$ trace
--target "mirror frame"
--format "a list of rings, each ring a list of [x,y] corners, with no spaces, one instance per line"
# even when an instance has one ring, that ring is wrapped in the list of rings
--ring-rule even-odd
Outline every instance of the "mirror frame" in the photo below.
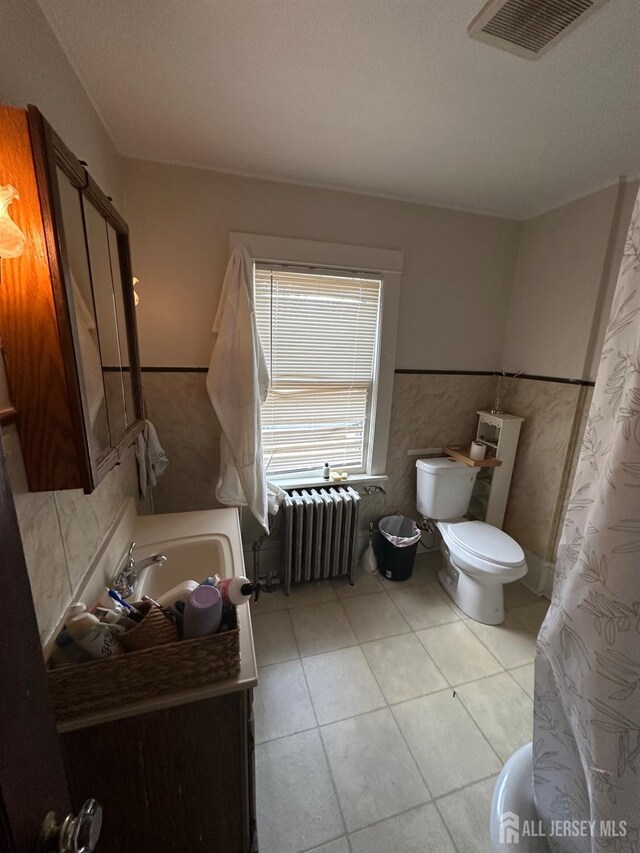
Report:
[[[133,288],[128,226],[86,169],[86,164],[76,158],[35,106],[28,105],[29,130],[49,260],[50,274],[69,401],[80,482],[75,487],[82,487],[87,494],[92,492],[109,471],[119,462],[120,453],[132,444],[144,425],[144,408]],[[64,229],[64,221],[56,167],[61,169],[76,189],[97,209],[116,232],[126,329],[126,336],[135,420],[120,436],[111,436],[110,445],[95,458],[91,451],[90,441],[91,427],[81,364],[81,355]],[[90,276],[92,266],[88,255]]]

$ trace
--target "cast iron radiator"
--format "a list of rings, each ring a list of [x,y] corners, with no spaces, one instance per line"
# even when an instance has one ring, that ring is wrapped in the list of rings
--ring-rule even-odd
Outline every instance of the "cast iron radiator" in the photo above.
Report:
[[[285,524],[283,552],[285,594],[290,594],[292,583],[347,575],[353,583],[357,556],[358,526],[360,495],[351,487],[330,487],[326,488],[290,491],[283,501]]]

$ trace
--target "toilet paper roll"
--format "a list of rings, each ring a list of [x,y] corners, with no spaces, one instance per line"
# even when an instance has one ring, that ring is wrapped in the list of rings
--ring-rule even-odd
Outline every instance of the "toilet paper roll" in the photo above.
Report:
[[[485,445],[475,441],[471,443],[470,450],[470,457],[475,460],[479,461],[484,459],[486,454],[486,445]]]

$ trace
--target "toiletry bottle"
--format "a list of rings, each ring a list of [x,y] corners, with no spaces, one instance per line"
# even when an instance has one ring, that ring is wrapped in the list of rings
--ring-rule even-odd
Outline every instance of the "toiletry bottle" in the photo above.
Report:
[[[187,601],[184,612],[183,637],[186,640],[207,636],[216,632],[219,628],[222,616],[222,597],[218,589],[214,587],[201,585],[191,592]]]
[[[200,585],[204,585],[216,587],[220,584],[220,575],[216,574],[208,577],[202,581]]]
[[[123,645],[111,631],[108,626],[100,622],[93,614],[84,612],[70,619],[67,624],[67,631],[76,642],[94,658],[103,658],[122,653],[126,651]]]
[[[223,606],[228,607],[234,605],[241,605],[250,599],[254,592],[256,593],[256,600],[260,589],[260,585],[254,585],[245,577],[224,578],[218,583],[218,588],[221,594]]]
[[[82,613],[87,611],[87,607],[85,603],[81,601],[78,601],[71,604],[67,610],[66,619],[70,619]]]
[[[87,652],[77,643],[73,639],[67,630],[63,630],[56,636],[54,648],[49,659],[50,664],[54,666],[63,666],[87,662],[93,659],[91,655]]]
[[[190,580],[182,583],[173,588],[168,592],[157,598],[157,602],[160,606],[168,608],[175,612],[179,616],[183,615],[187,601],[191,593],[198,588],[199,584],[194,580]]]
[[[325,480],[329,480],[330,478],[331,471],[330,470],[330,466],[328,462],[325,462],[323,467],[322,474],[322,475]]]

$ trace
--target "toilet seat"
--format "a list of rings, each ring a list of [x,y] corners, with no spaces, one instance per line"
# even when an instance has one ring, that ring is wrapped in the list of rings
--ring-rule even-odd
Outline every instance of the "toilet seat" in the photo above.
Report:
[[[515,540],[503,531],[484,522],[460,520],[436,523],[439,528],[455,562],[462,562],[462,569],[503,576],[515,574],[526,565],[524,552]]]

